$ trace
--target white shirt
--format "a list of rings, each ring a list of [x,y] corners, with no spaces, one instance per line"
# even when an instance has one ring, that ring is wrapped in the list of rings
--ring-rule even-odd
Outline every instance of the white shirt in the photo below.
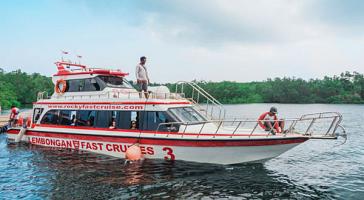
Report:
[[[264,120],[272,122],[276,121],[275,120],[275,115],[271,116],[268,114],[267,114],[264,119]]]
[[[142,64],[138,64],[136,67],[136,79],[139,80],[148,81],[149,77],[148,78],[148,73],[146,67],[141,65]]]

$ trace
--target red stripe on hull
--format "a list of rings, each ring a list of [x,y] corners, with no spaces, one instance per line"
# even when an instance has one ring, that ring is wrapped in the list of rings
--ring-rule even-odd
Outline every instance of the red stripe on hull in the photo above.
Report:
[[[74,126],[60,125],[40,124],[36,124],[35,127],[59,128],[61,128],[75,130],[91,130],[89,131],[95,130],[99,131],[116,132],[131,132],[140,133],[140,130],[124,129],[119,129],[99,128],[83,126]],[[154,131],[142,130],[143,134],[147,133],[148,134],[162,134],[166,135],[191,136],[211,136],[213,135],[211,134],[201,133],[187,133],[169,132],[157,131],[159,132]],[[239,133],[235,134],[219,133],[214,134],[214,136],[230,136],[234,137],[239,136],[251,136],[251,134],[241,134]],[[264,133],[260,134],[254,134],[254,136],[266,136],[269,134],[267,133]]]
[[[133,102],[34,102],[33,104],[37,105],[40,104],[38,105],[59,104],[104,104],[108,105],[123,104],[135,104],[140,105],[138,104],[149,105],[156,105],[165,104],[169,105],[173,104],[191,104],[191,103],[187,101],[169,102],[156,102],[140,101],[137,101]]]
[[[191,139],[176,139],[146,138],[142,138],[138,139],[137,135],[134,137],[130,137],[114,136],[110,135],[106,136],[100,136],[81,134],[69,134],[50,132],[28,131],[26,133],[27,136],[34,136],[47,137],[58,138],[71,139],[82,140],[97,141],[119,143],[133,143],[138,142],[141,144],[157,145],[172,146],[197,147],[223,147],[246,146],[259,146],[280,145],[287,144],[302,143],[308,140],[308,138],[291,138],[269,139],[271,138],[263,139],[258,139],[236,140],[213,140]],[[8,133],[11,134],[17,134],[19,130],[9,130]]]

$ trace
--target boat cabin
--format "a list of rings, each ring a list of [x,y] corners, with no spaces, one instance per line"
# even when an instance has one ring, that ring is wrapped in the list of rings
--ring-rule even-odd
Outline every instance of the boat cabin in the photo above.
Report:
[[[36,126],[44,126],[76,128],[114,129],[118,130],[153,131],[169,131],[178,132],[181,123],[198,123],[206,121],[208,119],[196,109],[191,102],[184,98],[183,99],[181,94],[170,93],[168,89],[163,89],[163,93],[158,93],[158,88],[153,91],[149,99],[145,98],[125,78],[129,74],[116,70],[110,70],[91,68],[82,65],[60,62],[56,62],[58,72],[54,75],[52,80],[55,85],[55,91],[50,99],[39,99],[34,105],[33,124]]]

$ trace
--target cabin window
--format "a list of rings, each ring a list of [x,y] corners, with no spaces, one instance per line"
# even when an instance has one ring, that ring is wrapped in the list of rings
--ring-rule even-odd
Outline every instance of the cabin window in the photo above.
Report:
[[[176,108],[170,108],[169,111],[182,121],[185,122],[202,122],[206,121],[206,119],[194,109],[191,107],[180,107]]]
[[[59,115],[59,111],[57,110],[50,110],[46,112],[43,117],[41,121],[41,124],[58,124]]]
[[[89,78],[85,79],[79,79],[67,80],[67,85],[66,92],[74,92],[91,91],[99,91],[101,90],[101,86],[100,85],[95,78]]]
[[[36,123],[39,119],[44,109],[42,108],[35,108],[33,112],[33,123]]]
[[[116,111],[97,111],[96,119],[95,123],[95,127],[102,128],[108,128],[112,125],[112,121],[115,120],[116,116]]]
[[[123,77],[113,76],[98,76],[106,85],[111,87],[128,88],[133,88],[130,84],[130,83],[126,81]]]
[[[178,131],[179,125],[177,124],[160,124],[165,123],[174,122],[175,120],[170,116],[168,112],[156,111],[106,111],[84,110],[74,111],[76,110],[50,110],[45,113],[41,121],[41,124],[57,124],[69,126],[85,126],[101,128],[114,128],[135,130],[166,131]],[[41,112],[40,109],[35,109],[35,113]]]
[[[80,91],[80,80],[76,79],[72,80],[67,80],[67,85],[66,92],[76,92]]]
[[[178,129],[177,125],[173,124],[164,124],[166,123],[170,123],[175,121],[169,116],[167,112],[157,111],[149,111],[144,113],[143,117],[142,130],[147,130],[154,131],[158,130],[159,131],[177,131]]]
[[[82,110],[83,111],[78,111],[76,117],[76,126],[89,126],[93,127],[95,125],[96,111]]]
[[[100,91],[100,87],[96,80],[93,78],[89,78],[91,79],[85,79],[83,91]]]
[[[122,129],[139,129],[141,114],[141,112],[139,111],[118,111],[116,117],[116,127]]]
[[[59,124],[62,125],[75,125],[76,123],[76,111],[68,110],[61,110],[59,116]]]

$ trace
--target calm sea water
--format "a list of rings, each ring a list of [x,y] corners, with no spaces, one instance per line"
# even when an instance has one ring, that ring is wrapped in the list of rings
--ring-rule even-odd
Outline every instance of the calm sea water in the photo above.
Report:
[[[364,199],[364,105],[312,105],[276,104],[281,117],[294,117],[309,112],[332,111],[340,111],[344,117],[344,124],[350,137],[345,145],[337,146],[342,141],[311,140],[263,164],[243,164],[228,166],[195,163],[182,161],[170,162],[159,160],[149,160],[125,165],[124,160],[82,152],[41,147],[24,144],[8,144],[5,135],[0,135],[0,199],[163,199],[220,199],[224,198],[237,199]],[[267,110],[272,104],[249,104],[247,105],[231,105],[226,107],[233,116],[245,118],[255,118],[262,112]]]

